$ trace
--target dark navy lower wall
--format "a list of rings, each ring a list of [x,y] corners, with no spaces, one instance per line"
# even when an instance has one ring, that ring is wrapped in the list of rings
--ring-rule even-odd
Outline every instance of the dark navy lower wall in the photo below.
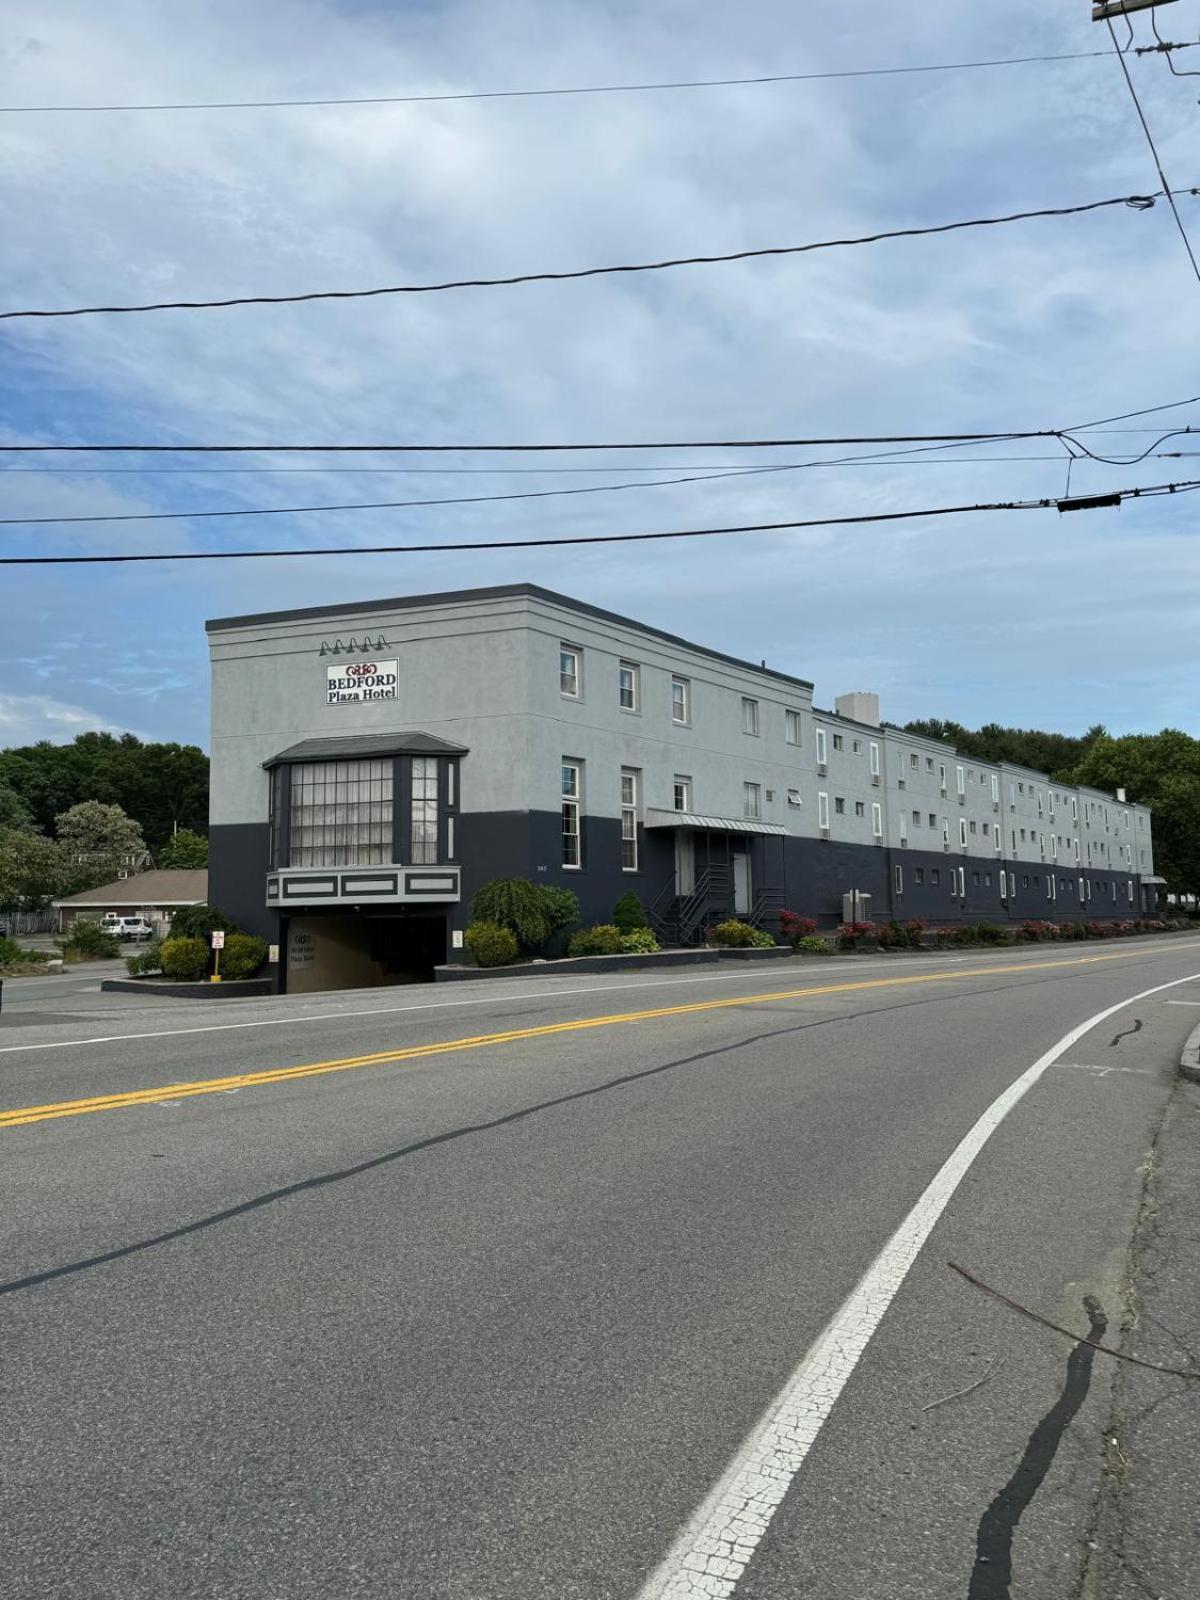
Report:
[[[1045,862],[1016,862],[957,854],[857,845],[835,840],[738,835],[750,851],[753,894],[776,889],[784,907],[829,927],[842,921],[842,895],[853,888],[871,895],[871,920],[919,918],[932,925],[969,921],[1013,922],[1129,919],[1155,913],[1155,904],[1145,908],[1136,876]],[[483,884],[496,877],[519,876],[568,888],[578,896],[583,923],[610,922],[617,899],[631,888],[648,908],[674,888],[675,851],[673,830],[640,830],[638,871],[622,871],[619,820],[605,817],[583,818],[583,865],[578,871],[562,867],[561,822],[558,812],[504,812],[461,816],[457,839],[462,875],[462,906],[451,908],[452,924],[465,927],[472,897]],[[245,928],[271,941],[278,940],[278,914],[264,905],[269,843],[266,823],[216,826],[210,832],[209,899]],[[1017,880],[1006,902],[1000,895],[1000,870]],[[964,868],[965,896],[951,893],[952,875]],[[1081,903],[1076,892],[1080,876],[1092,884],[1092,898]],[[1056,879],[1056,899],[1047,898],[1047,875]],[[896,894],[894,868],[902,868],[903,892]],[[1126,885],[1134,883],[1132,904]]]

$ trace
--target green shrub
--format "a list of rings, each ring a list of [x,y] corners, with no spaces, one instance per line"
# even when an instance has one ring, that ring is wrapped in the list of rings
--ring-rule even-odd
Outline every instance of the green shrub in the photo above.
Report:
[[[613,916],[613,924],[624,934],[630,934],[638,930],[649,928],[649,922],[644,908],[636,892],[630,890],[622,894],[615,906]]]
[[[573,956],[604,955],[614,955],[623,953],[623,936],[618,928],[611,924],[600,924],[579,931],[572,936],[569,945],[569,954]]]
[[[196,937],[172,937],[163,942],[159,954],[162,972],[167,978],[178,982],[197,981],[204,977],[208,969],[209,948],[204,939]]]
[[[161,971],[161,941],[156,938],[150,941],[141,952],[126,958],[127,973],[132,977],[147,976]]]
[[[239,932],[237,924],[218,908],[202,904],[178,907],[172,915],[168,937],[171,941],[179,938],[200,939],[208,946],[212,931],[223,931],[227,933]]]
[[[807,935],[800,938],[793,947],[799,953],[812,955],[829,956],[833,954],[832,947],[828,941],[815,935]]]
[[[219,970],[222,976],[230,980],[244,979],[253,977],[267,957],[267,942],[256,936],[243,933],[227,934],[224,948],[220,951]]]
[[[622,935],[621,946],[622,953],[657,953],[661,948],[657,939],[649,927],[640,927]]]
[[[74,922],[66,939],[59,943],[66,960],[77,960],[112,958],[120,956],[120,943],[117,937],[103,929],[98,922],[80,918]]]
[[[12,965],[18,962],[22,956],[21,948],[15,939],[5,936],[0,936],[0,965]]]
[[[547,904],[538,886],[526,879],[513,877],[493,880],[481,887],[474,897],[470,910],[470,922],[487,923],[512,931],[523,951],[536,951],[545,943],[551,931]]]
[[[517,937],[509,928],[487,920],[479,920],[470,922],[465,932],[464,944],[479,967],[491,967],[509,964],[517,959],[519,948]]]
[[[1007,932],[1002,926],[986,923],[981,923],[975,926],[975,938],[978,943],[992,945],[1001,945],[1007,943]]]
[[[727,948],[773,948],[776,942],[770,934],[732,917],[710,929],[708,935],[708,943]]]
[[[579,899],[570,889],[551,885],[537,885],[536,889],[547,921],[549,936],[579,921]]]

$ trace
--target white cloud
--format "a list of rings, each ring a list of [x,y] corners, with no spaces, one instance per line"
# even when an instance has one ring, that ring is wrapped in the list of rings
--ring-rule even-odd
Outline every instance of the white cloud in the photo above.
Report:
[[[94,710],[41,695],[19,695],[0,691],[0,747],[25,745],[40,740],[48,740],[54,743],[69,743],[80,733],[88,731],[132,732],[124,722],[111,722]]]

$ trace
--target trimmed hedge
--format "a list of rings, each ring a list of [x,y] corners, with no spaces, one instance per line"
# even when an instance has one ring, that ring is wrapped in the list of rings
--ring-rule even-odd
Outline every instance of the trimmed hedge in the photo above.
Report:
[[[615,955],[624,953],[623,936],[620,929],[612,924],[600,924],[579,931],[571,937],[568,948],[570,956]]]
[[[491,921],[479,920],[469,924],[464,935],[464,944],[478,966],[485,968],[509,964],[516,960],[519,952],[518,940],[512,930]]]
[[[177,982],[198,981],[206,975],[209,962],[209,947],[204,939],[196,937],[170,938],[163,942],[159,954],[161,968],[165,977]]]
[[[246,979],[254,976],[265,960],[268,952],[267,942],[256,936],[243,933],[233,933],[226,936],[225,946],[220,953],[219,969],[221,976],[230,980]]]
[[[708,930],[707,943],[728,948],[773,948],[777,942],[770,934],[754,927],[735,918],[731,918]]]
[[[661,947],[652,930],[647,925],[623,934],[621,942],[622,953],[658,953]]]

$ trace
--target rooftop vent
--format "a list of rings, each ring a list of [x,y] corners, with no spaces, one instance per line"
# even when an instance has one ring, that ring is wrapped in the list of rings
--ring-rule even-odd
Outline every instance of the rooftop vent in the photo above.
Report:
[[[880,721],[879,695],[870,692],[856,691],[835,697],[835,710],[837,715],[878,728]]]

